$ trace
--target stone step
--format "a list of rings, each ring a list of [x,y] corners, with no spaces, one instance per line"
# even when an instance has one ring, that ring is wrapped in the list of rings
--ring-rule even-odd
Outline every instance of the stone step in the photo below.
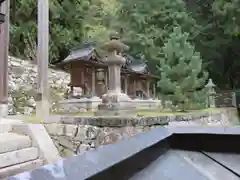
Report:
[[[31,147],[31,139],[27,136],[17,134],[13,133],[6,132],[4,133],[0,133],[0,156],[3,153],[14,151],[26,148]]]
[[[27,148],[15,151],[5,153],[1,153],[0,156],[0,169],[3,168],[11,166],[22,163],[30,161],[35,160],[38,158],[39,154],[38,149],[34,147],[30,147],[32,148]]]
[[[10,124],[4,124],[0,123],[0,133],[10,132],[12,129],[12,125]]]
[[[4,168],[1,168],[0,171],[0,179],[3,179],[23,172],[32,170],[41,166],[44,165],[44,161],[40,159],[38,159],[36,160],[30,161],[23,163],[8,167]]]

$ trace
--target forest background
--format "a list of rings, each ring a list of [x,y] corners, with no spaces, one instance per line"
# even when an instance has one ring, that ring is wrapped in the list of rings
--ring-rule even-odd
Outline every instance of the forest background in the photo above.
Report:
[[[161,61],[162,55],[167,42],[173,37],[174,28],[180,27],[179,36],[192,45],[192,49],[197,52],[202,61],[203,70],[209,72],[208,76],[212,78],[219,88],[226,89],[239,88],[240,66],[240,0],[197,0],[193,1],[187,0],[89,0],[50,0],[50,63],[52,63],[63,60],[68,54],[71,49],[82,44],[87,41],[96,42],[100,44],[106,41],[110,33],[116,31],[120,33],[124,42],[131,47],[129,53],[136,58],[146,61],[151,66],[158,66],[167,61]],[[37,0],[11,0],[11,11],[10,18],[11,22],[10,31],[10,51],[11,55],[25,59],[36,60],[37,18]],[[159,68],[156,68],[155,74],[159,74]]]

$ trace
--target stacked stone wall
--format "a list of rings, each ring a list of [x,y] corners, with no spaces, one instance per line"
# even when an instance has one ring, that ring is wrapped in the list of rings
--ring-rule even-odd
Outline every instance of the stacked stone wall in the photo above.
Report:
[[[130,138],[128,137],[134,136],[140,133],[149,131],[153,128],[157,128],[169,126],[192,125],[198,126],[213,125],[229,125],[229,118],[230,116],[228,111],[219,113],[203,113],[172,116],[146,117],[87,117],[65,116],[61,117],[58,123],[45,124],[45,126],[60,153],[63,157],[72,156],[103,145],[115,143],[125,138]]]

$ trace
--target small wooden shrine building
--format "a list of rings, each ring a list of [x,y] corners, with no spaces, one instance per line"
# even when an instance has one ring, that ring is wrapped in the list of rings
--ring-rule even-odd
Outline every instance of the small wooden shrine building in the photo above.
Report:
[[[71,91],[73,91],[74,87],[78,87],[82,88],[84,96],[96,96],[101,97],[108,89],[108,68],[106,64],[102,60],[102,58],[97,52],[93,45],[89,44],[85,44],[84,46],[78,49],[73,50],[59,65],[71,74],[71,81],[69,85],[71,87]],[[121,74],[121,81],[122,91],[127,94],[132,98],[138,98],[147,99],[155,97],[155,86],[157,77],[149,73],[149,69],[146,63],[141,62],[131,57],[127,57],[127,61],[126,65],[122,67]]]

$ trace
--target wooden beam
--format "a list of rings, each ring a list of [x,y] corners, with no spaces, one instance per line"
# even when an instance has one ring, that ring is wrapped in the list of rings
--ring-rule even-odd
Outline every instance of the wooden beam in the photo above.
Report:
[[[37,77],[37,99],[36,97],[37,105],[36,114],[38,119],[43,121],[46,120],[49,115],[49,104],[48,100],[49,94],[48,96],[49,91],[48,82],[48,73],[49,53],[49,0],[38,0],[38,36],[37,57],[38,72]]]
[[[0,13],[1,11],[4,15],[5,13],[5,22],[0,25],[0,119],[1,117],[2,116],[7,116],[8,112],[8,61],[9,41],[9,14],[10,4],[10,0],[4,0],[6,1],[2,3],[0,7]]]

